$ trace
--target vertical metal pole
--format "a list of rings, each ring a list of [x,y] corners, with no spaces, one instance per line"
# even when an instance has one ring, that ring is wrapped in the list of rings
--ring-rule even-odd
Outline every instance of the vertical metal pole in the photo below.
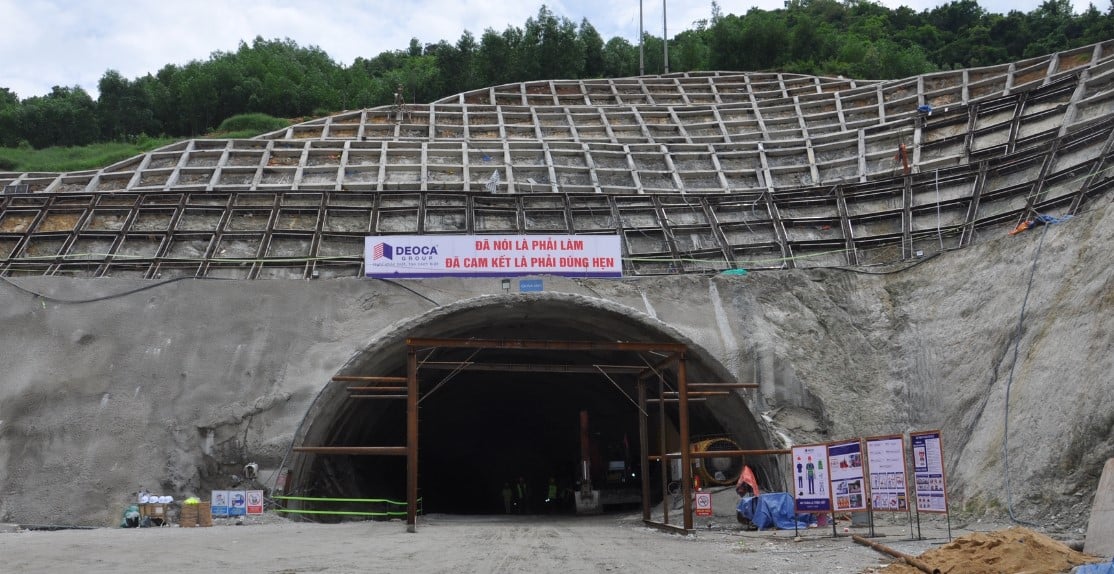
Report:
[[[639,76],[645,75],[644,41],[643,20],[643,0],[639,0]]]
[[[580,427],[580,444],[581,456],[580,465],[581,491],[586,495],[591,495],[592,486],[591,482],[589,465],[590,461],[589,415],[587,410],[581,410],[579,415]]]
[[[693,530],[692,501],[692,476],[690,443],[689,420],[685,357],[683,352],[678,354],[678,384],[680,435],[682,467],[682,482],[684,521],[684,530]]]
[[[417,504],[418,448],[418,391],[416,350],[412,347],[408,347],[407,366],[407,385],[408,389],[407,400],[407,531],[412,533],[416,531]]]
[[[865,439],[860,438],[860,456],[863,463],[862,467],[864,474],[863,481],[864,483],[862,491],[866,497],[865,500],[868,513],[868,519],[870,531],[870,538],[876,538],[875,525],[875,518],[872,498],[869,487],[870,481],[870,465],[869,456],[867,456],[867,444]]]
[[[666,0],[663,0],[663,35],[664,57],[664,74],[669,74],[668,44],[667,22],[666,13]]]
[[[663,520],[663,524],[669,524],[669,508],[672,502],[668,491],[669,473],[669,463],[667,457],[666,425],[664,393],[664,376],[659,372],[658,382],[659,428],[659,448],[661,467],[661,477]]]
[[[647,399],[646,385],[645,380],[640,378],[638,384],[639,431],[640,449],[640,465],[639,469],[641,481],[643,513],[643,520],[647,521],[651,519],[649,488],[650,484],[648,470],[650,465],[648,447],[648,417],[646,409]]]

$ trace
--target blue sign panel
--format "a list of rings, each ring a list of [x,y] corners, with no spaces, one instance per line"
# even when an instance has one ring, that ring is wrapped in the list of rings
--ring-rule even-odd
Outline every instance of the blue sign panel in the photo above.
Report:
[[[523,279],[519,281],[519,292],[538,292],[543,291],[543,279]]]

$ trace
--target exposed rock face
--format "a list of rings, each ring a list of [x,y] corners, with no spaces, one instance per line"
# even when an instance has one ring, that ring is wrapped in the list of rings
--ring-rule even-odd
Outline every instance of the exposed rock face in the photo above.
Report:
[[[999,513],[1007,508],[1006,459],[1015,515],[1063,526],[1082,526],[1103,461],[1114,455],[1114,399],[1109,376],[1114,370],[1114,300],[1108,248],[1114,243],[1114,203],[1101,199],[1071,222],[988,240],[887,275],[832,269],[757,272],[744,276],[678,276],[607,281],[546,278],[546,294],[502,294],[496,280],[438,279],[395,284],[365,280],[291,281],[180,281],[97,302],[64,303],[32,296],[0,283],[0,522],[113,524],[128,494],[139,488],[178,493],[200,492],[253,459],[264,467],[264,478],[281,464],[312,401],[339,369],[404,325],[422,325],[425,314],[452,305],[474,306],[489,318],[528,315],[523,306],[576,305],[617,315],[628,309],[633,331],[677,335],[743,382],[758,381],[761,391],[746,394],[756,418],[763,412],[774,423],[765,439],[777,445],[783,436],[799,442],[942,428],[952,504]],[[92,299],[156,284],[128,279],[12,278],[20,286],[61,299]],[[474,315],[446,328],[465,329],[484,320]],[[1036,266],[1019,336],[1017,328],[1035,260]],[[600,329],[620,329],[615,318]]]

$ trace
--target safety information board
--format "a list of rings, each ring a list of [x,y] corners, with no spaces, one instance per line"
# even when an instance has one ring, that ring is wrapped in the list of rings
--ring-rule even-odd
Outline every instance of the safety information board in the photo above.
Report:
[[[697,492],[695,495],[695,512],[696,516],[712,516],[713,514],[712,510],[711,493],[707,492]]]
[[[793,478],[796,496],[795,501],[795,511],[800,512],[829,512],[832,508],[828,490],[829,482],[826,465],[828,454],[828,446],[824,444],[794,446],[792,450],[792,458]]]
[[[908,493],[906,472],[904,440],[902,435],[889,436],[869,437],[865,439],[870,482],[871,503],[873,510],[886,511],[908,511]]]
[[[835,511],[846,511],[867,510],[866,497],[868,493],[865,487],[862,446],[859,440],[849,442],[833,443],[828,444],[828,458],[832,505]]]
[[[914,433],[910,433],[913,457],[914,483],[914,488],[916,500],[917,511],[947,513],[946,483],[944,473],[941,430]]]

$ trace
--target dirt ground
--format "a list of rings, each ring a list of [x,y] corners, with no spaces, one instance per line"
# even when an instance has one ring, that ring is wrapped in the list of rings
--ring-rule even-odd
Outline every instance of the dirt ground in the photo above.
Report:
[[[6,532],[0,535],[0,549],[5,571],[30,573],[68,571],[93,572],[209,572],[219,569],[275,573],[400,571],[430,573],[560,572],[564,574],[634,571],[654,573],[713,572],[816,573],[875,571],[891,563],[892,559],[851,541],[848,533],[868,535],[870,530],[839,522],[835,539],[830,527],[802,530],[798,539],[793,531],[745,531],[733,519],[721,517],[698,522],[695,535],[671,534],[644,526],[637,515],[588,517],[432,516],[420,518],[417,533],[408,533],[402,522],[362,522],[328,525],[269,518],[258,523],[241,525],[225,522],[210,528],[160,528]],[[889,517],[876,523],[877,541],[912,555],[947,542],[945,524],[940,520],[922,521],[923,540],[910,540],[907,522]],[[972,531],[953,527],[955,537]],[[991,529],[990,525],[976,524],[972,529]]]
[[[1014,527],[994,532],[978,532],[965,535],[943,546],[929,550],[917,557],[925,564],[951,574],[996,574],[1002,572],[1024,572],[1028,574],[1037,574],[1067,572],[1076,566],[1104,561],[1102,558],[1089,556],[1070,548],[1061,542],[1023,527]],[[881,574],[918,574],[918,569],[906,564],[893,564],[883,570]]]

